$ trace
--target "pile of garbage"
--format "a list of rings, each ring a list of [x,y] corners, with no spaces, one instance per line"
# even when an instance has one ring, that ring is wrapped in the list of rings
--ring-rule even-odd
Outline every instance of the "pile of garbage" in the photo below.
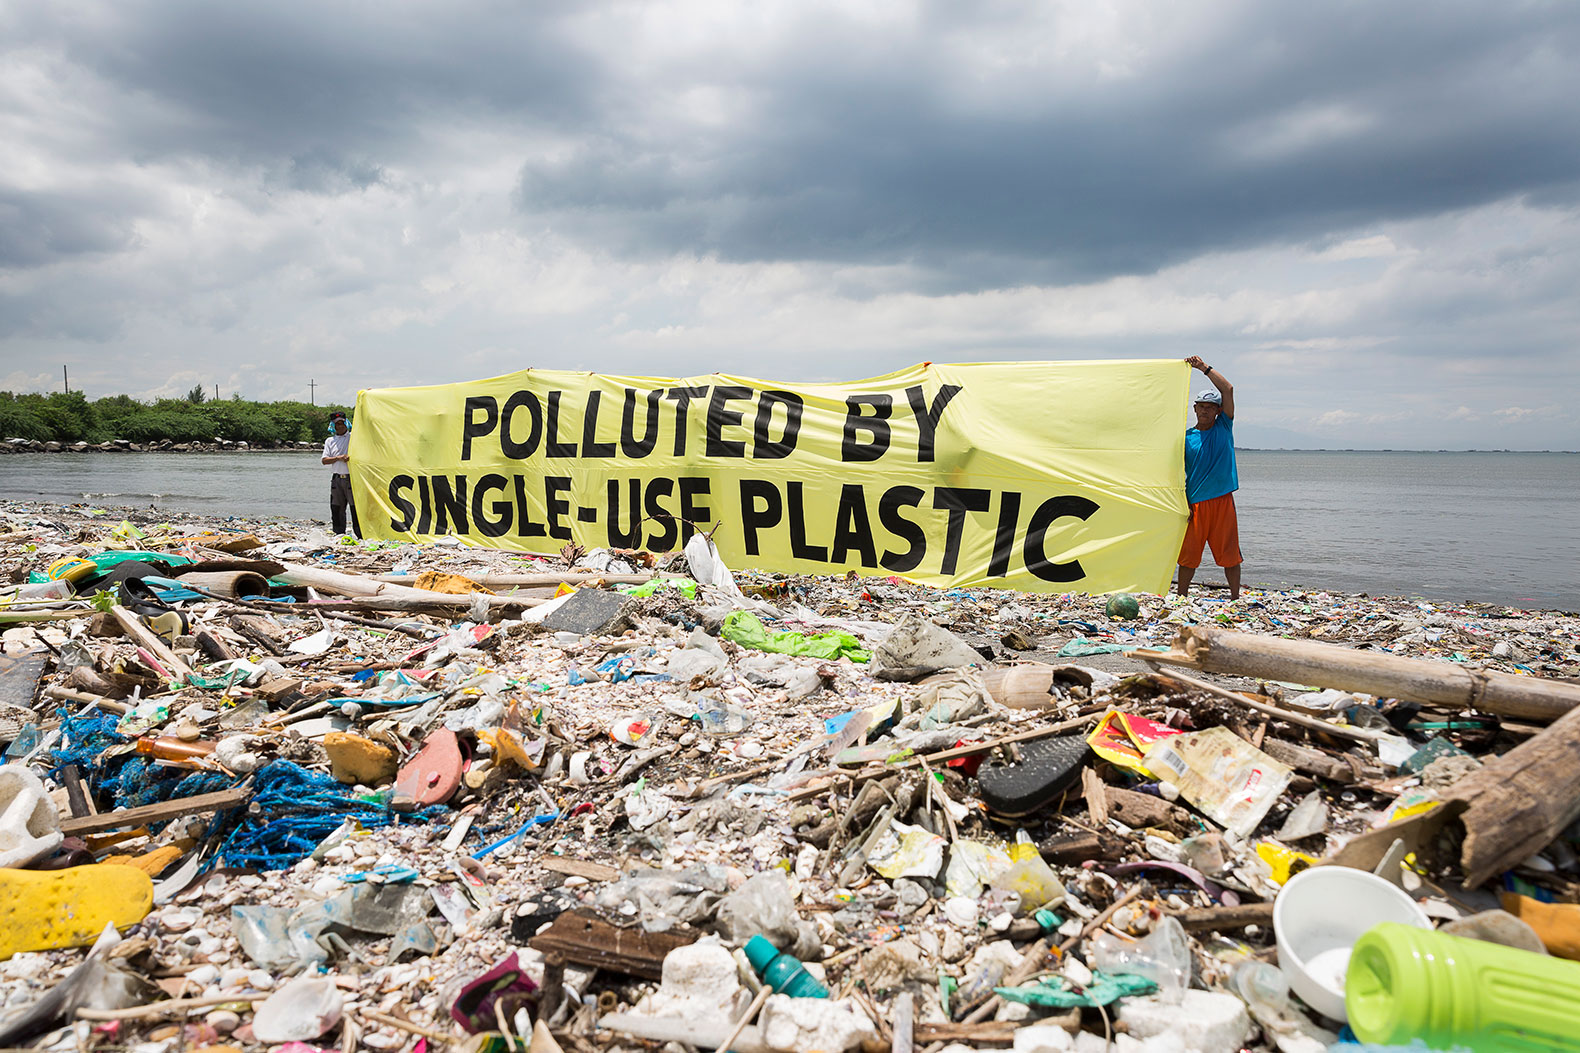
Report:
[[[555,559],[466,546],[358,542],[301,522],[222,520],[10,503],[0,506],[0,842],[0,1047],[249,1050],[725,1050],[1318,1051],[1340,1043],[1570,1047],[1580,1000],[1580,766],[1580,617],[1305,591],[1098,597],[926,588],[894,578],[820,578],[732,571],[701,533],[672,554],[567,548]]]

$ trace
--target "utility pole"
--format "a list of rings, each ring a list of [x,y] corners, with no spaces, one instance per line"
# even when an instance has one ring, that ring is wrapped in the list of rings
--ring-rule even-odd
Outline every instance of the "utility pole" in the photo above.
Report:
[[[65,391],[66,395],[70,393],[68,367],[63,364],[63,378]]]
[[[310,405],[316,405],[314,396],[315,392],[315,380],[310,379],[309,383],[310,391]]]
[[[219,401],[219,386],[216,382],[215,387],[215,393],[214,397],[215,401]]]

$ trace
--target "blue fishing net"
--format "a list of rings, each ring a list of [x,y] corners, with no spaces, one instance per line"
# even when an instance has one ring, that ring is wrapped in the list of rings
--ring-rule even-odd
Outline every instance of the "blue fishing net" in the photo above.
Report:
[[[168,801],[222,790],[236,784],[237,779],[221,771],[191,771],[158,765],[148,758],[133,755],[123,759],[112,775],[101,772],[99,792],[111,794],[113,808],[121,809]]]
[[[450,812],[444,804],[409,813],[395,813],[383,799],[367,800],[328,776],[308,770],[285,760],[275,760],[258,771],[250,806],[225,816],[240,818],[221,845],[215,858],[223,858],[225,866],[270,870],[288,868],[312,853],[317,846],[349,817],[369,830],[406,822],[426,822]]]
[[[364,798],[330,777],[277,759],[256,772],[250,805],[214,815],[208,825],[211,839],[222,842],[209,864],[222,858],[226,865],[270,870],[286,868],[305,858],[349,817],[369,830],[404,822],[427,822],[450,813],[444,804],[409,813],[396,813],[383,798]],[[115,732],[118,716],[72,716],[61,710],[62,747],[52,752],[52,775],[58,779],[66,765],[75,764],[86,774],[91,790],[117,810],[210,793],[236,785],[242,781],[222,771],[190,771],[161,765],[146,757],[125,754],[102,760],[105,750],[128,740]]]
[[[51,752],[51,776],[59,781],[66,766],[76,764],[88,779],[90,787],[96,786],[98,773],[96,762],[105,749],[126,740],[114,731],[120,717],[112,715],[71,716],[64,708],[56,712],[61,719],[61,747]]]

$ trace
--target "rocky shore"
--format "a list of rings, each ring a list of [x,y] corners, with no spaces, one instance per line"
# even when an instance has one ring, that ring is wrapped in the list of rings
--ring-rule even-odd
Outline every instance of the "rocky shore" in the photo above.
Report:
[[[76,570],[81,590],[14,598],[5,609],[0,744],[44,802],[9,864],[0,874],[0,893],[71,920],[0,929],[0,1045],[49,1049],[418,1050],[685,1050],[1009,1049],[1141,1053],[1325,1049],[1342,1023],[1312,990],[1285,987],[1273,909],[1294,872],[1336,859],[1471,783],[1533,785],[1497,773],[1563,734],[1572,720],[1500,714],[1499,687],[1580,677],[1580,619],[1548,612],[1301,590],[1109,599],[915,586],[898,579],[710,572],[707,556],[577,550],[542,557],[448,544],[356,543],[313,523],[0,502],[0,577],[16,583],[83,559],[102,575],[128,549],[159,565],[134,589]],[[1495,885],[1469,882],[1453,842],[1425,846],[1394,876],[1430,925],[1542,947],[1561,928],[1476,921],[1500,902],[1576,899],[1577,861],[1566,834],[1502,859]],[[1267,679],[1156,664],[1191,640],[1275,641],[1483,677],[1478,706],[1328,690],[1321,673]],[[1232,805],[1195,749],[1210,744],[1261,765]],[[118,941],[79,923],[111,902]]]

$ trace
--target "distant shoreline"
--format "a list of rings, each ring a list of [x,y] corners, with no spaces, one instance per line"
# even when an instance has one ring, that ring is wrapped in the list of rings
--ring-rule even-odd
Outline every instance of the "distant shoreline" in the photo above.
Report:
[[[211,442],[192,442],[176,443],[170,440],[161,440],[150,443],[134,443],[128,440],[118,440],[97,444],[84,442],[68,443],[14,438],[0,441],[0,454],[57,453],[234,453],[257,452],[300,452],[321,450],[321,444],[313,442],[265,442],[253,443],[218,439]]]

